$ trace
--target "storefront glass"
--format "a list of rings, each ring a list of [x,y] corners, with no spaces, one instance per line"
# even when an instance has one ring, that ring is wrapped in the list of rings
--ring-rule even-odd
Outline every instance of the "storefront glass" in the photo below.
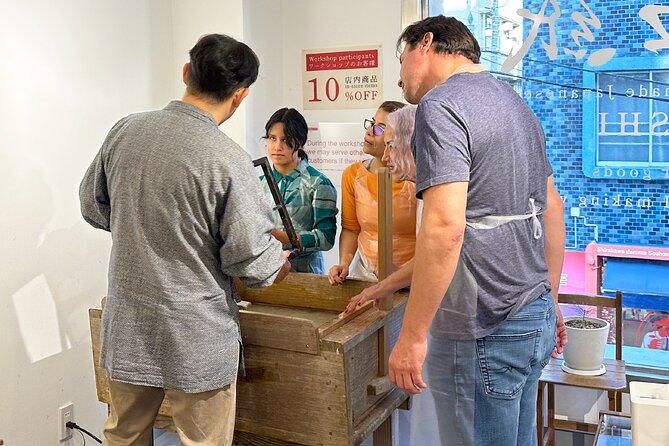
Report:
[[[466,24],[478,39],[482,52],[482,61],[492,73],[511,84],[538,116],[546,134],[548,155],[554,169],[555,183],[564,199],[567,229],[567,254],[561,290],[571,292],[614,294],[617,289],[623,292],[624,320],[624,358],[629,365],[666,371],[669,363],[669,4],[656,0],[426,0],[424,10],[430,15],[454,16]]]

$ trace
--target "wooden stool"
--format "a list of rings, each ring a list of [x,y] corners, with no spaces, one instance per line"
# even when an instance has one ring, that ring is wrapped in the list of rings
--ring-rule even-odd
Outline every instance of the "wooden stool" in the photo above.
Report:
[[[544,369],[539,384],[537,403],[537,426],[538,444],[553,446],[555,442],[555,429],[589,433],[593,434],[597,432],[597,425],[589,423],[567,420],[556,420],[554,405],[555,400],[554,385],[563,385],[607,391],[609,400],[609,409],[613,411],[622,411],[621,394],[627,385],[625,373],[625,363],[621,360],[606,359],[602,362],[606,368],[606,373],[599,376],[582,376],[564,372],[561,367],[562,358],[551,358],[549,363]],[[548,389],[547,407],[548,428],[544,434],[543,430],[543,412],[544,390],[545,385]]]

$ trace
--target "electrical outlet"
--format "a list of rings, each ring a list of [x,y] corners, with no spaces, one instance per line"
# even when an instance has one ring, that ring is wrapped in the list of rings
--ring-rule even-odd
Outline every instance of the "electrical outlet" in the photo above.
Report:
[[[59,428],[59,439],[61,442],[70,439],[72,436],[72,430],[66,427],[66,423],[74,420],[74,407],[72,403],[67,404],[67,405],[60,407],[58,412]]]

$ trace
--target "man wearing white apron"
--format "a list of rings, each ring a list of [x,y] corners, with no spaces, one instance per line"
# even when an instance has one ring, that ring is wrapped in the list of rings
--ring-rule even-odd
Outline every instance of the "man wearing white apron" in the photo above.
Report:
[[[553,352],[559,352],[567,338],[556,301],[564,249],[564,207],[553,183],[552,169],[546,155],[544,134],[536,117],[510,85],[495,78],[479,64],[480,47],[465,25],[453,18],[438,16],[419,21],[405,29],[397,43],[404,46],[400,58],[400,86],[408,102],[418,104],[413,145],[417,171],[416,193],[424,200],[423,222],[418,237],[411,290],[400,336],[389,360],[390,378],[400,387],[413,394],[429,385],[435,400],[442,445],[535,445],[535,416],[538,377]]]

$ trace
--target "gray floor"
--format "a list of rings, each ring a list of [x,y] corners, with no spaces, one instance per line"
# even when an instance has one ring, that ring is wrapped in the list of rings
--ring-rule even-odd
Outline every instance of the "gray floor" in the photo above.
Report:
[[[178,435],[176,433],[165,431],[158,429],[154,429],[154,442],[153,446],[180,446]],[[370,438],[361,444],[361,446],[372,446],[372,439]]]
[[[154,442],[154,446],[180,446],[179,436],[176,433],[165,431],[158,429],[154,429],[153,432]]]

